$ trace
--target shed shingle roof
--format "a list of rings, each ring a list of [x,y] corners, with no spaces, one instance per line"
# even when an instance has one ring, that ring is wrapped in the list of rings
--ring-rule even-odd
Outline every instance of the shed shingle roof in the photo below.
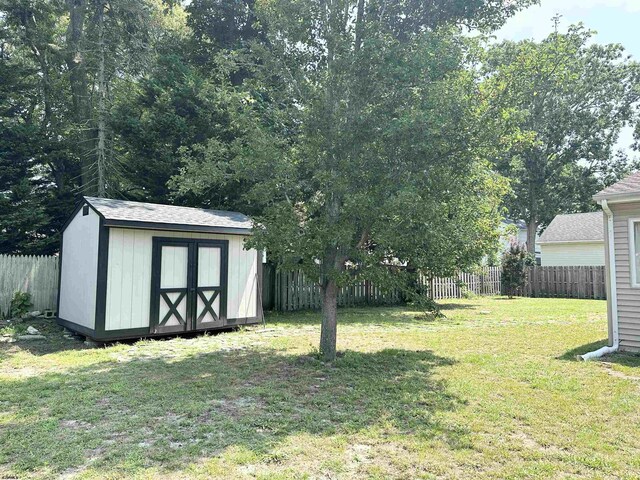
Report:
[[[204,231],[208,228],[217,229],[230,229],[249,232],[252,227],[251,219],[242,213],[158,204],[138,202],[92,197],[85,197],[85,199],[98,213],[104,217],[106,224],[133,223],[143,223],[156,224],[161,227],[165,227],[169,225],[198,227]]]
[[[603,216],[602,212],[590,212],[592,213],[568,214],[564,214],[556,216],[543,233],[540,238],[539,243],[568,242],[585,242],[604,241],[604,229]]]
[[[640,194],[640,171],[634,173],[597,193],[594,197],[595,200],[600,200],[620,196],[635,194]]]

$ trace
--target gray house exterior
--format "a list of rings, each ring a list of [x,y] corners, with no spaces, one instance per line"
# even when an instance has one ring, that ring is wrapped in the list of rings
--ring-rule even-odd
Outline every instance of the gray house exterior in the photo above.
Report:
[[[608,283],[607,287],[609,335],[609,346],[584,356],[588,359],[619,350],[633,352],[640,352],[640,172],[637,172],[596,194],[593,199],[601,205],[603,213],[606,267]]]

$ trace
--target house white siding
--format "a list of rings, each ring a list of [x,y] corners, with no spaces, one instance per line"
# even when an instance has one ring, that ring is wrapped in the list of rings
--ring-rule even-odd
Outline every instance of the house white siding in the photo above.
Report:
[[[540,245],[541,253],[541,266],[601,266],[605,265],[605,251],[604,242],[577,242],[573,243],[565,242],[560,243],[548,243]]]
[[[95,322],[97,279],[98,249],[100,221],[99,216],[90,208],[87,216],[83,215],[82,210],[77,213],[66,229],[63,234],[60,291],[59,317],[70,322],[93,329]]]
[[[258,265],[259,257],[256,250],[244,250],[245,236],[181,232],[159,231],[122,228],[111,228],[109,234],[109,242],[105,322],[105,331],[113,330],[148,327],[150,319],[151,281],[153,237],[195,238],[228,240],[228,272],[227,319],[251,318],[257,316]]]

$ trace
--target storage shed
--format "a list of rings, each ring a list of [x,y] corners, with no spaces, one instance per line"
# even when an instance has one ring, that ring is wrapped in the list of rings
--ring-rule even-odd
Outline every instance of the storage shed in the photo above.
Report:
[[[256,323],[261,320],[262,254],[254,249],[245,249],[244,242],[251,233],[252,221],[241,213],[89,197],[85,197],[64,226],[62,233],[58,306],[58,324],[99,341],[144,337],[226,328],[238,325]]]
[[[542,266],[605,266],[604,232],[602,212],[591,212],[589,213],[567,214],[557,215],[544,231],[539,240]]]

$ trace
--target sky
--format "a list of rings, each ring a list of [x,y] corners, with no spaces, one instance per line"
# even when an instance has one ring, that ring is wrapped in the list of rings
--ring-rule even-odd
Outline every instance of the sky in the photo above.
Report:
[[[640,0],[541,0],[540,5],[530,7],[520,12],[510,19],[502,29],[495,33],[498,39],[517,40],[528,38],[540,40],[548,35],[553,30],[552,17],[557,14],[562,15],[560,26],[560,31],[565,30],[571,24],[581,22],[588,28],[598,32],[594,40],[599,43],[617,43],[622,44],[630,55],[640,62]],[[632,129],[626,129],[622,134],[617,147],[627,149],[632,142]]]
[[[552,31],[552,17],[556,14],[562,15],[561,30],[573,23],[582,22],[589,28],[598,32],[596,39],[600,43],[619,43],[625,46],[629,53],[633,55],[636,59],[640,59],[640,36],[638,30],[640,23],[640,0],[541,0],[541,4],[522,11],[510,19],[507,23],[496,35],[500,38],[516,40],[528,38],[542,39]]]

